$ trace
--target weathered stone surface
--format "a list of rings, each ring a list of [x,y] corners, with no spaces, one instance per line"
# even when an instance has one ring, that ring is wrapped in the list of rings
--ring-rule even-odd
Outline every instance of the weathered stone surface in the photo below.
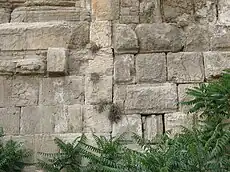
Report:
[[[39,82],[38,78],[34,77],[20,76],[18,77],[17,77],[13,80],[12,89],[12,103],[17,106],[29,106],[36,105],[38,104],[39,88]]]
[[[152,115],[150,116],[142,117],[142,119],[144,127],[144,138],[148,140],[152,140],[158,135],[164,134],[163,133],[163,116],[161,115]]]
[[[215,25],[209,29],[213,33],[210,40],[210,50],[215,51],[213,50],[222,51],[226,51],[230,50],[230,26],[226,25]]]
[[[65,104],[71,105],[76,104],[84,104],[84,97],[85,93],[84,86],[84,77],[80,76],[68,76],[70,77],[65,77],[64,86],[64,98]]]
[[[138,41],[137,36],[133,29],[129,26],[124,24],[117,24],[114,26],[113,33],[114,31],[113,44],[114,48],[117,53],[137,53],[138,51],[139,46],[138,45]]]
[[[93,19],[100,20],[115,20],[119,18],[119,0],[92,0],[92,15]]]
[[[68,53],[67,49],[63,48],[49,48],[47,54],[47,71],[52,74],[53,73],[60,73],[65,74],[67,71],[67,65]]]
[[[124,0],[120,2],[120,23],[130,24],[135,23],[139,23],[139,17],[140,7],[139,0]]]
[[[157,113],[174,112],[177,108],[177,92],[176,85],[168,83],[164,83],[166,84],[157,84],[149,85],[151,84],[141,85],[131,85],[127,86],[127,94],[125,102],[125,107],[126,113],[135,113],[150,114]]]
[[[73,22],[80,21],[80,9],[73,7],[57,7],[51,6],[53,7],[47,6],[36,6],[34,7],[21,7],[17,8],[12,12],[11,17],[11,22],[37,22],[56,21],[69,21]]]
[[[219,14],[218,18],[220,23],[225,24],[229,24],[230,22],[229,16],[230,14],[230,1],[224,0],[219,0],[218,3],[218,10]]]
[[[131,140],[131,137],[133,133],[135,133],[141,136],[142,134],[142,124],[141,115],[138,115],[134,114],[132,115],[126,115],[122,116],[122,120],[117,123],[113,123],[113,127],[112,134],[113,137],[118,136],[126,132],[125,139]]]
[[[50,47],[79,48],[87,44],[89,39],[88,32],[89,34],[89,27],[87,22],[80,22],[74,25],[72,25],[66,22],[37,22],[33,23],[16,23],[2,24],[0,28],[0,50],[26,50],[47,49]]]
[[[53,105],[60,104],[64,102],[64,79],[65,78],[61,77],[53,78],[44,78],[41,80],[39,96],[39,104],[46,105]]]
[[[73,105],[67,106],[67,120],[68,132],[73,133],[81,133],[83,130],[83,123],[84,107],[82,105],[76,104],[77,105]]]
[[[204,60],[205,72],[205,76],[208,80],[209,79],[213,76],[219,75],[225,69],[230,69],[230,53],[228,52],[204,52]]]
[[[204,81],[204,73],[203,58],[202,53],[186,52],[182,52],[180,53],[170,53],[167,55],[168,73],[168,79],[169,81],[173,81],[178,83],[195,82],[200,82]]]
[[[119,106],[119,107],[122,112],[123,113],[124,113],[125,105],[125,101],[127,94],[127,85],[114,85],[113,102],[114,103]]]
[[[187,89],[191,89],[195,87],[199,86],[199,84],[179,84],[178,87],[178,94],[179,102],[181,102],[189,101],[193,99],[193,97],[186,94],[187,90]],[[180,112],[187,113],[188,113],[188,112],[191,107],[191,106],[186,105],[182,105],[181,103],[179,104],[179,108]]]
[[[156,52],[168,52],[173,51],[171,52],[176,52],[181,50],[184,44],[184,37],[180,29],[179,29],[175,26],[171,24],[163,23],[159,24],[141,24],[137,26],[135,30],[139,41],[140,51],[141,53]]]
[[[106,101],[111,102],[112,100],[112,76],[105,76],[91,75],[92,76],[87,76],[85,82],[85,98],[86,104],[96,104],[102,101]]]
[[[192,24],[185,28],[186,37],[185,50],[186,51],[209,51],[210,46],[210,42],[211,34],[209,30],[208,26],[204,25],[194,25]]]
[[[10,20],[10,10],[5,8],[0,8],[0,24],[3,23],[8,23]]]
[[[36,168],[37,170],[36,166],[26,166],[23,170],[22,172],[36,172]]]
[[[120,82],[127,83],[127,82],[129,83],[134,81],[135,71],[134,59],[134,55],[130,54],[126,54],[124,55],[116,55],[114,65],[114,78],[117,83],[122,83]]]
[[[72,6],[74,7],[77,0],[23,0],[25,1],[25,5],[28,6]]]
[[[110,133],[112,131],[111,124],[111,123],[108,118],[108,110],[105,111],[101,113],[98,112],[97,107],[97,106],[90,105],[86,105],[84,109],[85,112],[84,113],[83,131],[84,132],[89,133],[93,132],[94,133]]]
[[[95,21],[91,23],[90,32],[90,41],[95,42],[97,46],[102,47],[109,47],[111,46],[112,32],[112,23],[109,21]]]
[[[160,7],[158,3],[158,0],[142,0],[140,3],[140,23],[154,23],[160,21],[161,21],[160,18],[161,17],[159,13],[160,9],[158,8]]]
[[[17,60],[16,63],[16,73],[23,74],[44,74],[45,72],[46,67],[45,60],[46,59],[38,58],[35,56],[36,57],[31,59],[27,59]]]
[[[87,71],[85,72],[89,74],[96,73],[99,75],[106,75],[111,76],[113,71],[113,56],[112,51],[109,47],[108,49],[106,48],[107,49],[102,49],[95,53],[94,56],[93,60],[89,60],[89,65]]]
[[[0,107],[6,107],[10,105],[11,105],[12,101],[11,101],[12,85],[12,80],[1,76],[0,79]]]
[[[6,108],[0,108],[0,126],[3,127],[4,131],[4,134],[13,135],[18,135],[19,133],[20,121],[19,123],[20,117],[20,108],[14,107],[10,107]]]
[[[136,57],[136,68],[137,82],[145,82],[149,83],[164,82],[166,81],[166,55],[162,53],[155,53],[153,54],[138,54]]]
[[[182,128],[181,126],[188,128],[191,128],[193,124],[193,115],[190,114],[190,115],[185,114],[180,112],[176,112],[176,113],[165,114],[164,116],[165,122],[165,131],[171,132],[170,133],[170,135],[173,136],[176,134],[181,132]]]
[[[0,74],[6,75],[4,74],[8,75],[7,74],[11,75],[15,73],[16,71],[16,63],[10,60],[0,60]]]

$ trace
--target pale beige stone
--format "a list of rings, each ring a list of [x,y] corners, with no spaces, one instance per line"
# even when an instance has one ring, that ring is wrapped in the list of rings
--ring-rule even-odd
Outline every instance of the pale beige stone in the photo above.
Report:
[[[176,52],[181,50],[184,44],[184,35],[182,31],[174,25],[166,23],[156,23],[154,24],[139,24],[136,28],[135,30],[139,41],[140,51],[141,53],[158,52]]]
[[[189,115],[180,112],[176,112],[176,113],[165,114],[164,116],[165,120],[165,131],[170,133],[171,136],[175,136],[174,135],[181,132],[183,128],[182,127],[182,126],[187,128],[191,128],[193,124],[193,115],[191,114],[187,114]]]
[[[117,55],[115,56],[114,69],[114,78],[117,83],[126,83],[133,82],[135,78],[134,79],[135,74],[134,55],[130,54],[125,54],[123,55]]]
[[[3,23],[8,23],[10,20],[10,10],[5,8],[0,8],[0,24]]]
[[[50,6],[75,6],[76,0],[23,0],[25,1],[25,5],[28,6],[47,6],[45,5]]]
[[[46,63],[45,65],[45,60],[41,58],[38,58],[36,55],[35,58],[26,59],[18,60],[16,62],[16,73],[19,74],[32,74],[30,75],[37,74],[43,74],[45,73]]]
[[[228,52],[213,52],[209,51],[211,52],[204,52],[204,59],[205,73],[205,77],[208,79],[212,79],[210,78],[219,75],[226,69],[230,69],[230,53]]]
[[[0,74],[5,75],[11,75],[15,73],[16,71],[16,63],[11,60],[0,60]]]
[[[128,85],[127,88],[127,94],[125,102],[125,107],[126,113],[137,113],[146,114],[161,113],[172,112],[176,111],[177,107],[177,89],[175,84],[167,83],[163,84],[156,84]]]
[[[20,121],[20,108],[16,107],[9,107],[7,108],[0,108],[0,126],[3,127],[4,133],[4,134],[9,135],[19,135]]]
[[[190,52],[183,52],[179,53],[169,53],[167,56],[167,61],[168,67],[167,65],[168,75],[168,79],[169,81],[173,81],[178,83],[197,82],[203,82],[204,80],[204,74],[203,57],[202,53]]]
[[[102,47],[109,47],[111,46],[112,32],[112,23],[109,21],[93,21],[95,22],[91,22],[90,33],[90,41],[95,42],[97,46]]]
[[[142,0],[140,3],[140,23],[153,23],[159,21],[160,16],[161,17],[158,12],[159,11],[159,7],[160,7],[158,3],[160,1],[156,0]]]
[[[138,54],[136,57],[136,68],[137,82],[153,83],[160,82],[166,82],[166,55],[162,53],[156,53],[152,54]]]
[[[67,73],[67,67],[68,53],[67,49],[63,48],[48,48],[47,57],[47,69],[48,73],[60,73],[64,74]]]
[[[93,19],[105,21],[103,20],[114,20],[118,19],[119,15],[119,1],[117,0],[92,0],[92,13]]]
[[[88,32],[89,34],[89,26],[87,22],[80,22],[73,25],[69,23],[65,22],[36,22],[34,23],[16,23],[2,24],[0,28],[0,50],[28,50],[47,49],[50,47],[58,47],[69,48],[67,47],[75,48],[79,48],[86,45],[89,40]]]
[[[121,1],[120,6],[121,6],[120,9],[120,23],[130,24],[135,23],[139,23],[139,17],[140,7],[139,0],[128,0],[130,1],[123,0],[125,1]]]
[[[140,135],[138,136],[142,136],[142,124],[141,115],[138,115],[134,114],[132,115],[126,115],[122,116],[122,119],[117,123],[113,123],[113,128],[112,135],[113,137],[118,136],[125,133],[125,139],[129,140],[133,140],[131,138],[133,134],[134,133]]]
[[[119,53],[137,53],[138,51],[139,46],[138,45],[138,41],[137,36],[133,29],[129,26],[124,24],[116,24],[115,26],[114,24],[113,35],[113,46],[116,52]]]
[[[36,105],[38,104],[39,88],[39,81],[37,77],[29,76],[17,76],[12,82],[12,103],[17,106],[31,106]]]
[[[118,84],[114,85],[114,91],[113,102],[121,109],[122,113],[124,113],[125,107],[125,102],[127,94],[127,85],[116,85]]]
[[[35,6],[31,7],[21,7],[14,9],[11,15],[11,22],[38,22],[57,21],[66,21],[75,22],[80,21],[80,10],[79,8],[71,7],[67,7],[45,6]]]
[[[219,12],[218,16],[219,14],[218,18],[220,23],[225,24],[229,24],[230,22],[229,16],[230,14],[230,1],[226,0],[219,0],[218,3],[218,12]]]
[[[83,131],[86,133],[91,133],[89,132],[96,133],[109,133],[112,131],[111,124],[111,123],[108,118],[109,112],[108,110],[105,111],[101,113],[98,112],[97,107],[97,106],[90,105],[86,105],[84,108],[84,114]]]
[[[86,104],[97,104],[101,102],[102,101],[106,101],[111,102],[112,100],[112,76],[100,76],[97,78],[96,78],[92,75],[90,76],[86,76],[85,81],[85,98]]]
[[[4,77],[0,76],[0,107],[6,107],[12,104],[11,98],[12,90],[12,80],[10,79],[8,79]]]

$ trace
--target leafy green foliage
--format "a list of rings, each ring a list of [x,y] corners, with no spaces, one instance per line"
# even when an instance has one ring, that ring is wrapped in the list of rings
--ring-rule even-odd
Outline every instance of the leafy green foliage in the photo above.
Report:
[[[26,165],[26,163],[22,161],[24,160],[24,159],[30,156],[30,151],[23,149],[22,144],[14,141],[12,140],[7,141],[4,144],[2,140],[0,140],[0,172],[20,172]],[[4,136],[3,134],[3,130],[1,128],[0,134],[0,138]]]

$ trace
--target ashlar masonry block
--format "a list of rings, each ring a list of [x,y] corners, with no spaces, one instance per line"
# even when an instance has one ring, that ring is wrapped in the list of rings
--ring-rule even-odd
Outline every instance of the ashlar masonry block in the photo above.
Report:
[[[144,114],[164,113],[169,112],[175,112],[177,109],[177,88],[175,84],[167,83],[163,84],[154,84],[128,85],[127,88],[127,94],[125,102],[125,112],[129,114],[137,113]]]
[[[63,74],[67,73],[67,66],[68,54],[68,50],[64,48],[49,48],[47,54],[47,69],[48,73],[52,74],[56,73]]]

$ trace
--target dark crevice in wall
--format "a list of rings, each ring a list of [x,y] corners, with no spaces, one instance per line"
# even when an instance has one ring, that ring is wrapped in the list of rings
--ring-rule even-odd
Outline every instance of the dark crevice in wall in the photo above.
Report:
[[[220,20],[219,19],[219,0],[216,0],[215,4],[216,12],[216,21]]]
[[[142,129],[142,137],[144,140],[145,136],[145,126],[146,116],[142,115],[141,116],[141,121],[142,127],[141,125]]]
[[[163,130],[163,134],[167,133],[166,132],[165,123],[165,114],[162,114],[162,120]]]
[[[179,89],[178,88],[179,84],[177,82],[176,86],[177,98],[177,109],[179,112]]]
[[[20,108],[19,121],[19,132],[21,135],[21,119],[22,111],[22,107],[18,107]]]

